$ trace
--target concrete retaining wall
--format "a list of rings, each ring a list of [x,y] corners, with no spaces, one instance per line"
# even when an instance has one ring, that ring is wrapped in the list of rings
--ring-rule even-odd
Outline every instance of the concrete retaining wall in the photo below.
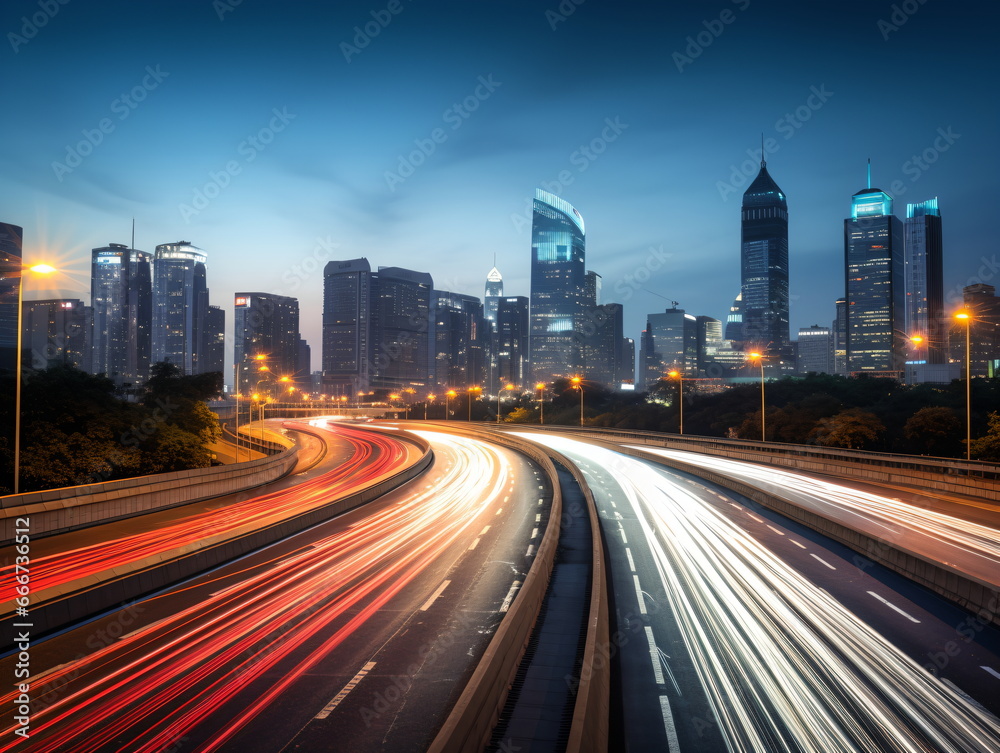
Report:
[[[512,606],[498,628],[470,680],[429,749],[429,753],[458,753],[462,751],[481,751],[487,744],[500,716],[542,606],[555,560],[563,514],[559,480],[552,458],[556,457],[576,476],[580,472],[568,460],[533,443],[492,431],[450,425],[442,428],[508,447],[527,456],[543,469],[549,481],[553,496],[548,524],[534,561]],[[582,672],[567,753],[607,751],[610,698],[610,668],[607,662],[596,662],[597,652],[607,645],[609,628],[603,548],[593,499],[584,483],[580,483],[588,498],[594,541],[594,571],[583,666],[591,671]]]
[[[421,457],[415,464],[386,479],[363,490],[292,518],[221,541],[209,543],[194,550],[181,553],[168,560],[159,555],[136,565],[130,573],[31,606],[30,613],[36,633],[41,634],[75,623],[92,615],[128,602],[268,545],[364,504],[404,484],[422,473],[433,460],[433,454],[428,444],[417,438],[399,435],[399,439],[407,439],[422,449]],[[12,601],[5,605],[8,614],[12,609]]]
[[[237,464],[204,468],[0,497],[0,546],[13,543],[16,518],[30,517],[32,539],[144,514],[213,497],[239,492],[276,480],[292,470],[297,461],[297,448],[292,448],[275,455]]]

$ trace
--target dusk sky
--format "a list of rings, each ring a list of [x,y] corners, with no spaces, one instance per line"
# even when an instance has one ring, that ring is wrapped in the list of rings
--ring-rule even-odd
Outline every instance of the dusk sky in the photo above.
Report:
[[[313,347],[312,369],[320,369],[322,268],[327,260],[366,256],[374,266],[401,266],[432,273],[436,287],[480,296],[495,253],[509,295],[529,294],[530,198],[538,186],[574,204],[586,221],[587,267],[604,275],[604,301],[625,303],[626,335],[637,339],[647,315],[676,301],[690,313],[724,318],[740,284],[740,199],[756,168],[763,131],[769,171],[788,197],[792,328],[830,323],[843,288],[843,221],[872,161],[873,184],[894,194],[896,216],[905,217],[906,204],[938,196],[944,223],[946,301],[969,282],[997,282],[995,215],[998,157],[996,5],[988,2],[772,2],[744,0],[685,3],[461,2],[283,3],[243,0],[100,3],[10,0],[4,4],[3,95],[7,110],[0,177],[0,220],[24,226],[26,261],[51,261],[67,271],[58,292],[29,285],[25,297],[88,296],[90,248],[129,241],[133,216],[140,250],[184,239],[206,251],[212,303],[224,306],[231,340],[233,292],[241,289],[299,297],[304,335]]]

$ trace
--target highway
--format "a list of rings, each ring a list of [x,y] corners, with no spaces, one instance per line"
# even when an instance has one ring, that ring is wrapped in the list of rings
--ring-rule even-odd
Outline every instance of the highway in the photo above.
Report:
[[[851,552],[776,515],[764,513],[743,498],[644,461],[594,445],[546,433],[517,432],[561,452],[581,467],[595,495],[609,555],[617,631],[614,648],[619,668],[620,718],[611,729],[626,750],[707,751],[1000,751],[1000,722],[980,703],[1000,712],[1000,642],[993,628],[978,625],[967,640],[958,640],[964,612],[918,593],[902,579],[873,566],[857,567]]]
[[[281,520],[324,504],[405,467],[415,457],[414,447],[390,437],[345,426],[332,426],[323,421],[306,428],[320,437],[303,434],[303,458],[291,475],[252,492],[226,496],[40,539],[33,543],[32,586],[36,602],[47,599],[46,591],[78,582],[85,586],[132,565],[137,566],[168,554],[180,554]],[[9,580],[13,573],[13,547],[0,548],[0,575]],[[288,422],[293,431],[297,424]]]
[[[992,514],[993,525],[978,523],[935,509],[928,509],[894,498],[786,469],[683,451],[635,446],[653,454],[693,464],[749,484],[860,531],[950,565],[986,582],[1000,585],[1000,515]]]
[[[203,751],[421,750],[426,747],[517,591],[544,525],[547,493],[538,469],[517,454],[471,439],[430,431],[420,433],[431,442],[436,460],[425,474],[371,503],[130,606],[32,646],[32,725],[27,745],[6,729],[0,751],[128,751],[132,753]],[[0,671],[13,676],[13,656],[0,660]],[[2,701],[10,709],[15,693],[5,692]]]

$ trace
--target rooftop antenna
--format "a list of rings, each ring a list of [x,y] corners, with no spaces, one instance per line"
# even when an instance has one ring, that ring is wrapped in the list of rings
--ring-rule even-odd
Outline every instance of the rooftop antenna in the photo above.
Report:
[[[872,159],[868,158],[867,171],[867,188],[871,190],[871,160]]]
[[[135,245],[134,241],[135,233],[135,221],[133,216],[132,221],[132,230],[131,249],[133,249],[134,251]]]
[[[762,168],[766,167],[765,153],[764,144],[764,135],[762,131],[761,133],[761,166]]]

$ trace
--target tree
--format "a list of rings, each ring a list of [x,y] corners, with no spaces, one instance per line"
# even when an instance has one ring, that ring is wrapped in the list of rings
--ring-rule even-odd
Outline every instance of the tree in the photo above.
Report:
[[[988,416],[988,432],[983,436],[972,440],[971,447],[971,455],[975,458],[995,462],[1000,461],[1000,412],[991,412]]]
[[[858,408],[853,408],[841,412],[831,417],[820,419],[810,437],[819,445],[852,449],[860,449],[869,447],[880,439],[885,431],[885,426],[874,413]]]
[[[510,423],[537,423],[538,419],[538,412],[530,410],[524,407],[518,407],[507,414],[503,420]]]
[[[962,422],[951,408],[940,406],[928,406],[920,409],[907,420],[903,428],[904,438],[922,454],[943,456],[953,454],[961,445],[960,440],[963,427]]]

